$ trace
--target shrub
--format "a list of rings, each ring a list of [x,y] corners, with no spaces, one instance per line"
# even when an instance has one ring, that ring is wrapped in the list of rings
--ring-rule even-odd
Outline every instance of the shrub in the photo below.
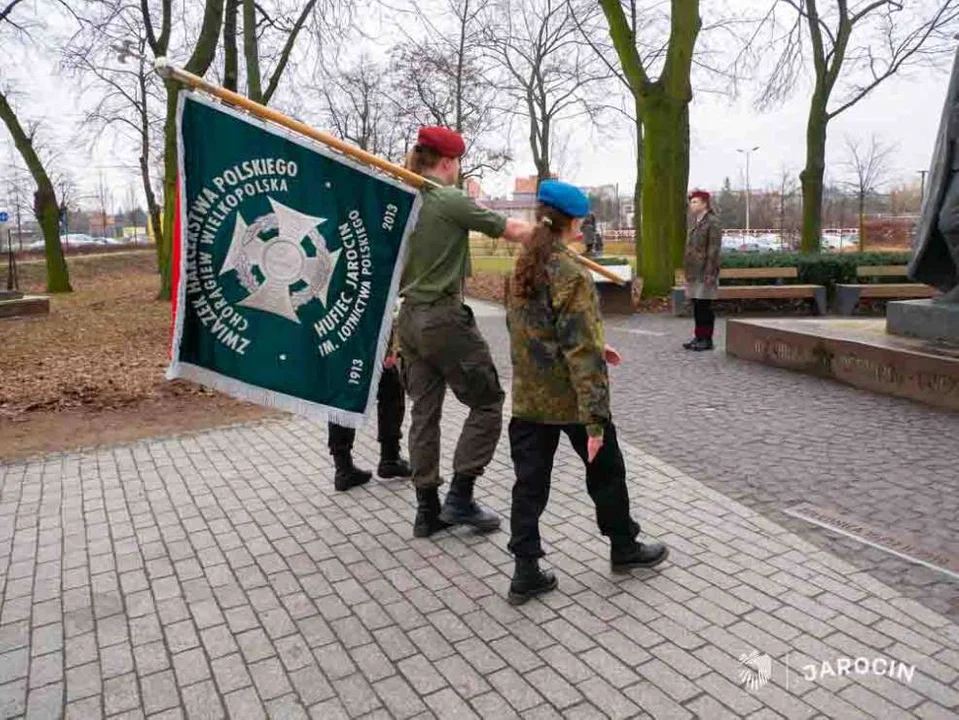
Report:
[[[630,259],[626,257],[614,256],[599,256],[601,257],[589,258],[599,265],[607,266],[624,265],[630,264]]]

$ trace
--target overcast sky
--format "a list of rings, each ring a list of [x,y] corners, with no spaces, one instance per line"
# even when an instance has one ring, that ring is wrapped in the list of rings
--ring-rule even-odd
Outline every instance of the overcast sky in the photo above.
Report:
[[[690,185],[717,189],[728,176],[736,189],[743,186],[745,162],[736,149],[760,146],[751,158],[750,183],[754,189],[776,185],[783,167],[797,174],[804,164],[804,132],[808,103],[802,86],[788,102],[773,111],[762,113],[752,108],[748,91],[740,100],[698,92],[691,106],[691,162]],[[887,81],[858,105],[834,120],[830,127],[826,181],[847,179],[845,136],[866,138],[873,134],[898,148],[892,159],[894,182],[917,183],[919,170],[928,168],[948,79],[947,71],[934,73],[927,70]],[[21,83],[24,93],[20,101],[28,107],[32,117],[42,117],[44,143],[60,148],[57,162],[71,173],[87,197],[94,194],[101,170],[112,189],[116,209],[127,206],[131,189],[143,204],[135,157],[123,144],[106,139],[93,149],[78,141],[75,130],[85,98],[77,97],[75,83],[59,75],[52,59],[31,51],[22,67],[30,69],[29,82]],[[565,178],[580,185],[619,183],[621,194],[630,193],[635,179],[634,140],[626,133],[597,132],[586,128],[567,128],[572,138],[561,160]],[[508,172],[483,180],[485,191],[500,195],[510,191],[513,177],[535,173],[523,132],[515,132],[514,152],[516,160]],[[9,137],[1,130],[0,163],[7,165],[11,156]],[[88,197],[82,204],[92,208],[96,203]]]

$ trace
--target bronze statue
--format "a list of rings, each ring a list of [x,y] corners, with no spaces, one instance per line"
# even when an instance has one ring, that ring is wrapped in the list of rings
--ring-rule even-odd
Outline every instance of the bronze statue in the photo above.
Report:
[[[925,195],[923,199],[914,246],[914,255],[909,267],[909,276],[915,280],[937,288],[943,292],[940,302],[959,302],[959,146],[959,50],[957,50],[942,114]]]

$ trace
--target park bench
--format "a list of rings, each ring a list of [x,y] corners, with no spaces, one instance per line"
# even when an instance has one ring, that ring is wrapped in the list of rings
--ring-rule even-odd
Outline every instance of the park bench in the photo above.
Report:
[[[0,319],[31,315],[49,314],[49,299],[45,296],[25,295],[21,292],[0,290]]]
[[[918,299],[932,297],[938,293],[933,287],[919,283],[884,283],[867,282],[852,284],[837,284],[835,298],[836,310],[839,315],[853,315],[860,299]],[[903,265],[893,266],[857,266],[856,271],[857,278],[873,279],[878,278],[907,278],[907,266]]]
[[[724,268],[720,270],[718,294],[718,300],[769,299],[810,299],[813,310],[818,314],[826,314],[827,295],[825,286],[806,284],[783,284],[781,280],[793,280],[799,277],[797,267],[765,267],[761,268]],[[675,276],[675,284],[671,294],[672,307],[674,315],[681,315],[685,304],[685,276],[683,270],[677,270]],[[776,280],[781,282],[776,284],[760,285],[722,285],[723,280]]]
[[[603,315],[615,315],[632,314],[635,310],[635,304],[638,300],[642,291],[642,277],[634,277],[631,265],[627,260],[622,263],[612,264],[603,263],[607,268],[626,281],[622,286],[594,271],[590,271],[595,284],[600,305],[600,310]],[[512,276],[508,274],[504,276],[504,293],[503,298],[504,306],[508,306],[508,301]]]
[[[607,262],[603,263],[605,267],[623,279],[626,284],[620,285],[594,271],[590,271],[594,281],[599,299],[601,312],[605,315],[633,314],[634,310],[634,301],[641,295],[642,287],[642,279],[634,277],[633,270],[627,259],[621,258],[622,262],[611,264]]]

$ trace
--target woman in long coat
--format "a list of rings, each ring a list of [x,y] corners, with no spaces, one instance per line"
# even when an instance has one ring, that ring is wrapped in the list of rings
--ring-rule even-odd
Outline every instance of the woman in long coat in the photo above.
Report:
[[[713,336],[715,317],[712,305],[718,294],[722,233],[721,226],[711,208],[709,192],[696,190],[689,194],[689,204],[693,219],[686,244],[684,264],[687,298],[691,299],[693,305],[695,328],[694,338],[684,344],[684,348],[694,351],[713,350]]]

